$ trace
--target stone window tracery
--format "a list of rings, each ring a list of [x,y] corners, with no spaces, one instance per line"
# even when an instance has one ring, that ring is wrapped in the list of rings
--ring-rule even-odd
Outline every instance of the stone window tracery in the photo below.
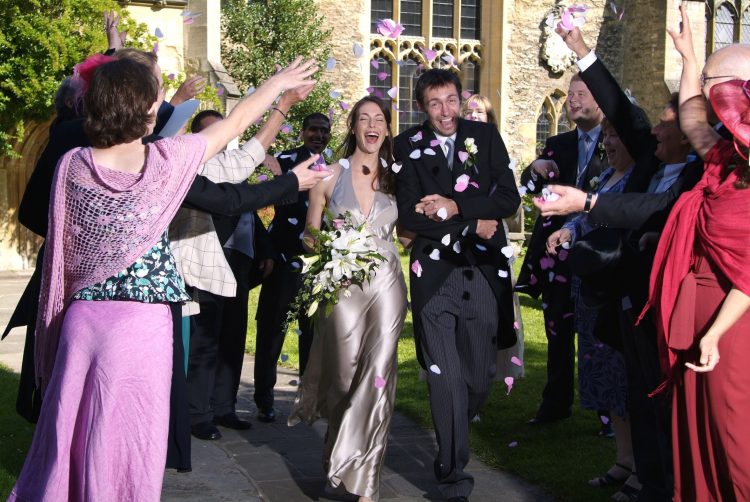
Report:
[[[733,43],[750,43],[750,0],[706,0],[706,54],[708,55],[717,50]]]
[[[537,117],[536,128],[536,145],[537,154],[539,154],[545,143],[548,137],[563,133],[572,129],[570,122],[568,120],[564,105],[566,94],[558,88],[549,95],[544,98]]]

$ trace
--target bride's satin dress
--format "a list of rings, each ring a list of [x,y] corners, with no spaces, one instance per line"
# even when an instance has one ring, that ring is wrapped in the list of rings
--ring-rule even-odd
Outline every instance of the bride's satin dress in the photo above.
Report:
[[[329,420],[323,459],[329,481],[335,487],[341,485],[350,493],[378,500],[380,475],[395,398],[397,371],[397,343],[406,315],[406,288],[398,253],[392,236],[397,216],[395,197],[376,191],[370,215],[363,214],[353,188],[351,169],[342,169],[333,190],[328,207],[334,215],[350,212],[358,221],[364,221],[386,260],[380,263],[373,278],[361,288],[356,286],[349,287],[350,297],[341,294],[338,303],[327,318],[320,308],[309,360],[288,424],[293,425],[302,421],[311,423],[321,417]]]

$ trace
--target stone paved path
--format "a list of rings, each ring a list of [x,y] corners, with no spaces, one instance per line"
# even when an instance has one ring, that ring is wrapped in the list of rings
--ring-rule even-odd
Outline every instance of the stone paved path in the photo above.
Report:
[[[321,459],[325,424],[321,421],[311,427],[303,424],[287,428],[285,421],[296,391],[296,375],[292,370],[280,369],[276,386],[278,422],[266,425],[252,418],[253,428],[242,432],[222,429],[223,438],[217,441],[192,440],[193,471],[189,473],[166,472],[162,500],[166,502],[240,502],[253,501],[292,502],[314,500],[352,500],[326,491]],[[435,444],[433,433],[423,429],[397,412],[393,418],[386,459],[381,480],[381,501],[409,501],[440,500],[432,473]],[[520,502],[553,500],[539,489],[513,476],[487,467],[473,457],[467,469],[475,478],[475,488],[470,500],[482,502]],[[29,274],[0,273],[0,329],[4,327],[28,279]],[[20,370],[24,330],[16,329],[0,345],[0,362],[16,371]],[[253,358],[246,355],[237,411],[242,418],[254,417],[256,409],[251,401]]]

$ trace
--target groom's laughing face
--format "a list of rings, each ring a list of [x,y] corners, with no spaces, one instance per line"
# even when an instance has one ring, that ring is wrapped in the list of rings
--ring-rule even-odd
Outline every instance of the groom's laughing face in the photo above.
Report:
[[[455,85],[449,84],[444,86],[429,88],[424,91],[423,107],[424,111],[428,114],[429,122],[432,129],[439,134],[445,136],[451,136],[456,132],[458,125],[458,119],[460,115],[460,108],[461,100]]]

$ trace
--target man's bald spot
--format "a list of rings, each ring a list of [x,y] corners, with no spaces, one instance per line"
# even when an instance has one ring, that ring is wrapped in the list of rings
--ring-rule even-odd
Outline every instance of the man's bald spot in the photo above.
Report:
[[[745,80],[750,80],[750,44],[732,44],[716,51],[709,56],[704,69],[704,73],[709,76],[709,70],[711,75],[730,75],[741,78]]]

